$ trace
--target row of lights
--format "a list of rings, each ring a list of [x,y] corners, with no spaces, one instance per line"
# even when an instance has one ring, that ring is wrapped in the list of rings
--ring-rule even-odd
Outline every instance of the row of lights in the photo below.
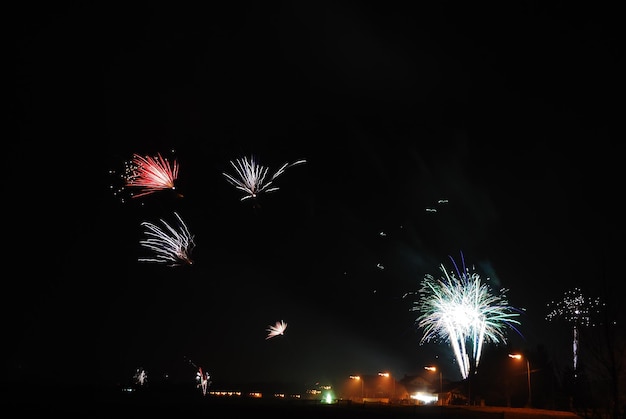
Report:
[[[529,361],[526,356],[527,377],[528,389],[528,394],[527,407],[531,406],[532,399],[531,388],[531,373]],[[361,376],[357,375],[352,375],[348,378],[362,382],[361,383],[361,397],[365,396],[364,395],[364,381]],[[443,387],[442,372],[440,369],[439,371],[440,393],[443,393]],[[509,354],[508,357],[519,360],[523,359],[523,356],[520,354]],[[424,369],[433,372],[437,372],[438,370],[436,366],[424,366]],[[378,375],[389,378],[391,374],[387,372],[379,372]],[[395,396],[395,380],[393,381],[394,387],[393,393]]]
[[[360,381],[361,385],[361,397],[365,396],[364,395],[364,381],[361,376],[357,375],[352,375],[348,378],[355,380]],[[391,374],[388,372],[378,372],[378,376],[379,376],[387,378],[391,378]],[[392,381],[393,385],[393,391],[392,393],[395,397],[395,380]]]

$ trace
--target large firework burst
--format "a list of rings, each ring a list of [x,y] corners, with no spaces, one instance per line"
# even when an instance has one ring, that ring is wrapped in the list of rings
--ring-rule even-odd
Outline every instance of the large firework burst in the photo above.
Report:
[[[261,165],[257,163],[255,157],[251,156],[249,159],[245,157],[234,160],[230,162],[237,175],[232,175],[225,172],[223,174],[229,183],[246,194],[240,200],[254,199],[262,192],[266,193],[278,190],[279,188],[273,185],[273,181],[285,172],[286,169],[306,162],[306,160],[299,160],[293,163],[284,163],[272,176],[267,179],[269,168]]]
[[[168,189],[175,190],[175,182],[178,176],[178,171],[179,167],[176,159],[170,161],[159,153],[155,156],[142,156],[135,153],[131,161],[126,163],[126,167],[123,177],[125,180],[125,187],[132,188],[138,192],[132,194],[133,199]]]
[[[190,265],[194,263],[191,258],[192,251],[195,246],[194,237],[191,233],[177,212],[174,213],[178,221],[177,229],[171,226],[162,219],[160,220],[164,228],[150,222],[142,222],[141,225],[146,228],[145,234],[148,239],[141,240],[140,244],[145,247],[152,250],[156,254],[152,257],[138,258],[142,262],[148,262],[163,263],[172,266]]]
[[[446,341],[451,344],[463,379],[468,378],[470,372],[478,366],[481,356],[482,348],[485,343],[506,343],[506,326],[514,328],[514,324],[520,324],[514,317],[520,315],[508,303],[506,297],[507,289],[501,289],[499,294],[493,294],[488,284],[483,282],[477,273],[470,273],[463,263],[463,269],[459,270],[451,257],[455,271],[448,272],[443,264],[439,266],[444,276],[437,280],[430,274],[425,275],[419,292],[420,296],[413,309],[421,313],[416,320],[418,327],[423,329],[423,336],[420,344],[437,340]]]

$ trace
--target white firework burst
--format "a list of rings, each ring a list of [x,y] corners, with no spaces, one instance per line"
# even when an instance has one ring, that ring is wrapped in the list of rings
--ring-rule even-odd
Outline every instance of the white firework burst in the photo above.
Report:
[[[146,371],[142,368],[138,368],[135,373],[133,377],[135,384],[142,386],[147,383],[147,375]]]
[[[506,343],[505,329],[520,323],[513,318],[519,315],[508,303],[506,297],[507,289],[501,289],[499,295],[492,294],[489,286],[481,281],[480,276],[467,270],[448,273],[442,264],[440,268],[444,275],[441,279],[435,279],[432,275],[426,274],[419,291],[420,297],[413,309],[422,312],[416,321],[419,327],[424,331],[421,343],[436,340],[442,340],[450,343],[458,363],[461,374],[464,379],[468,377],[473,366],[477,367],[480,361],[483,345],[488,342],[495,343]]]
[[[286,169],[306,162],[306,160],[299,160],[293,163],[285,163],[272,175],[268,179],[268,174],[269,168],[261,165],[257,163],[255,157],[251,156],[249,159],[245,157],[234,160],[230,162],[237,175],[232,175],[225,172],[223,174],[229,183],[246,194],[240,200],[254,199],[261,193],[268,193],[280,189],[273,184],[274,180],[283,174]]]
[[[287,322],[286,324],[283,320],[275,322],[275,325],[269,325],[267,329],[266,330],[268,333],[266,340],[284,334],[285,330],[287,327]]]
[[[139,258],[139,262],[146,262],[161,263],[170,266],[174,266],[189,265],[193,264],[191,254],[195,246],[194,237],[191,233],[179,214],[175,212],[174,214],[178,221],[177,228],[172,227],[167,222],[162,219],[160,220],[164,228],[149,222],[142,222],[141,225],[146,228],[145,234],[147,238],[140,241],[140,244],[154,252],[154,256],[150,257],[143,257]]]
[[[599,298],[591,298],[586,296],[582,293],[581,289],[577,287],[565,292],[563,299],[559,301],[553,301],[547,306],[553,308],[546,316],[546,320],[551,321],[558,319],[562,319],[572,324],[573,330],[572,353],[573,351],[573,365],[575,376],[578,372],[579,330],[581,326],[595,326],[593,319],[594,315],[598,315],[602,304]]]

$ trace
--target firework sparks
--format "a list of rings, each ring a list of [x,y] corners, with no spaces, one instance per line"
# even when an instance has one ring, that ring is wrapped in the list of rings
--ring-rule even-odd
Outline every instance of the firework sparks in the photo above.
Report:
[[[206,395],[207,389],[210,385],[211,383],[210,378],[211,378],[208,372],[203,372],[202,368],[200,366],[196,375],[197,387],[199,387],[204,395]]]
[[[267,329],[266,330],[268,333],[266,340],[284,334],[285,330],[287,327],[287,322],[286,324],[283,320],[275,322],[275,325],[269,325]]]
[[[133,377],[134,382],[139,385],[142,386],[147,383],[147,375],[146,371],[142,368],[138,368],[135,373]]]
[[[453,349],[462,376],[465,380],[472,370],[472,362],[474,369],[478,366],[481,356],[482,348],[485,343],[506,343],[505,331],[507,326],[515,329],[514,324],[520,324],[514,317],[519,315],[508,304],[506,297],[507,289],[502,289],[498,295],[494,295],[488,285],[482,282],[478,273],[471,273],[464,267],[460,272],[455,263],[456,272],[448,272],[442,263],[440,269],[443,273],[443,277],[437,280],[430,274],[426,274],[419,291],[420,296],[413,309],[421,312],[416,321],[418,325],[424,332],[420,344],[430,341],[441,340],[449,342]]]
[[[257,163],[253,155],[250,159],[244,157],[230,162],[237,175],[232,175],[225,172],[223,174],[229,183],[246,194],[240,200],[254,199],[261,193],[267,193],[280,189],[272,184],[275,180],[284,173],[286,169],[306,162],[306,160],[299,160],[293,163],[285,163],[267,180],[269,168],[261,165]]]
[[[134,199],[167,189],[175,190],[175,182],[178,176],[179,167],[176,158],[171,162],[159,153],[155,156],[141,156],[135,153],[131,161],[126,163],[125,171],[123,177],[125,180],[125,187],[136,189],[137,193],[131,194]]]
[[[593,325],[592,320],[592,312],[596,313],[600,311],[598,308],[601,304],[599,298],[592,299],[585,297],[579,288],[575,288],[564,293],[563,299],[557,302],[552,301],[548,306],[551,310],[546,316],[546,320],[551,321],[558,319],[562,319],[573,325],[573,339],[572,344],[574,373],[577,374],[578,364],[579,332],[579,326],[588,326]]]
[[[593,299],[585,297],[579,288],[575,288],[566,292],[562,300],[556,302],[553,301],[547,305],[554,308],[546,315],[546,320],[552,321],[558,318],[568,322],[584,326],[588,326],[592,325],[592,312],[597,313],[600,305],[600,298]]]
[[[160,220],[164,227],[164,229],[150,222],[144,222],[140,224],[146,228],[145,232],[147,239],[140,241],[141,245],[155,252],[155,256],[146,258],[138,258],[142,262],[149,262],[162,263],[171,266],[191,265],[193,262],[191,258],[191,254],[195,246],[194,237],[190,232],[186,225],[178,214],[174,213],[178,221],[178,228],[174,228],[162,219]]]

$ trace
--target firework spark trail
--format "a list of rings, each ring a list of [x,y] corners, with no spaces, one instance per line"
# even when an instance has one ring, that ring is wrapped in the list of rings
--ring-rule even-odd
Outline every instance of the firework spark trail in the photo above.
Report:
[[[197,387],[201,388],[203,395],[206,395],[207,389],[208,387],[211,383],[210,378],[210,374],[207,372],[203,372],[202,368],[200,366],[197,373],[196,374],[196,380],[198,383]]]
[[[126,183],[125,187],[138,188],[138,193],[133,194],[134,198],[145,196],[162,190],[169,189],[175,190],[175,185],[174,183],[178,176],[179,165],[175,158],[171,163],[159,153],[155,157],[149,156],[144,157],[135,153],[131,162],[127,164],[126,172],[124,176]]]
[[[269,325],[267,329],[266,330],[268,333],[266,340],[280,335],[284,335],[284,333],[287,327],[287,322],[286,324],[283,320],[275,322],[275,325]]]
[[[254,199],[261,193],[268,193],[280,189],[273,185],[273,181],[283,174],[286,169],[306,162],[306,160],[299,160],[293,163],[285,163],[273,174],[266,183],[266,177],[270,168],[257,164],[256,160],[253,155],[250,159],[244,157],[230,162],[236,173],[236,176],[224,172],[223,174],[229,183],[246,194],[240,200]]]
[[[444,276],[438,280],[428,273],[425,277],[419,292],[420,296],[413,309],[421,312],[416,321],[419,327],[423,329],[423,336],[420,344],[430,341],[439,340],[447,341],[451,344],[463,379],[468,378],[473,360],[475,369],[478,366],[482,352],[482,348],[485,343],[506,343],[505,330],[507,326],[516,330],[513,324],[520,324],[514,317],[519,315],[506,301],[506,289],[502,289],[498,295],[492,294],[489,285],[482,283],[479,274],[469,272],[465,267],[460,271],[452,259],[456,272],[448,273],[443,264],[439,267]]]
[[[562,319],[572,324],[573,328],[573,338],[572,345],[574,374],[577,375],[578,365],[579,331],[579,326],[588,326],[592,325],[591,311],[599,312],[598,308],[601,304],[599,298],[586,298],[578,287],[573,289],[565,292],[563,299],[557,302],[553,301],[547,305],[554,308],[546,315],[546,320],[551,321],[558,319]]]
[[[170,266],[193,265],[191,254],[195,246],[194,237],[190,232],[180,216],[175,212],[174,214],[178,221],[178,229],[171,226],[162,219],[160,220],[165,229],[149,222],[143,222],[140,224],[146,228],[145,234],[148,238],[140,241],[141,245],[155,252],[155,257],[139,258],[140,262],[148,262],[163,263]]]

